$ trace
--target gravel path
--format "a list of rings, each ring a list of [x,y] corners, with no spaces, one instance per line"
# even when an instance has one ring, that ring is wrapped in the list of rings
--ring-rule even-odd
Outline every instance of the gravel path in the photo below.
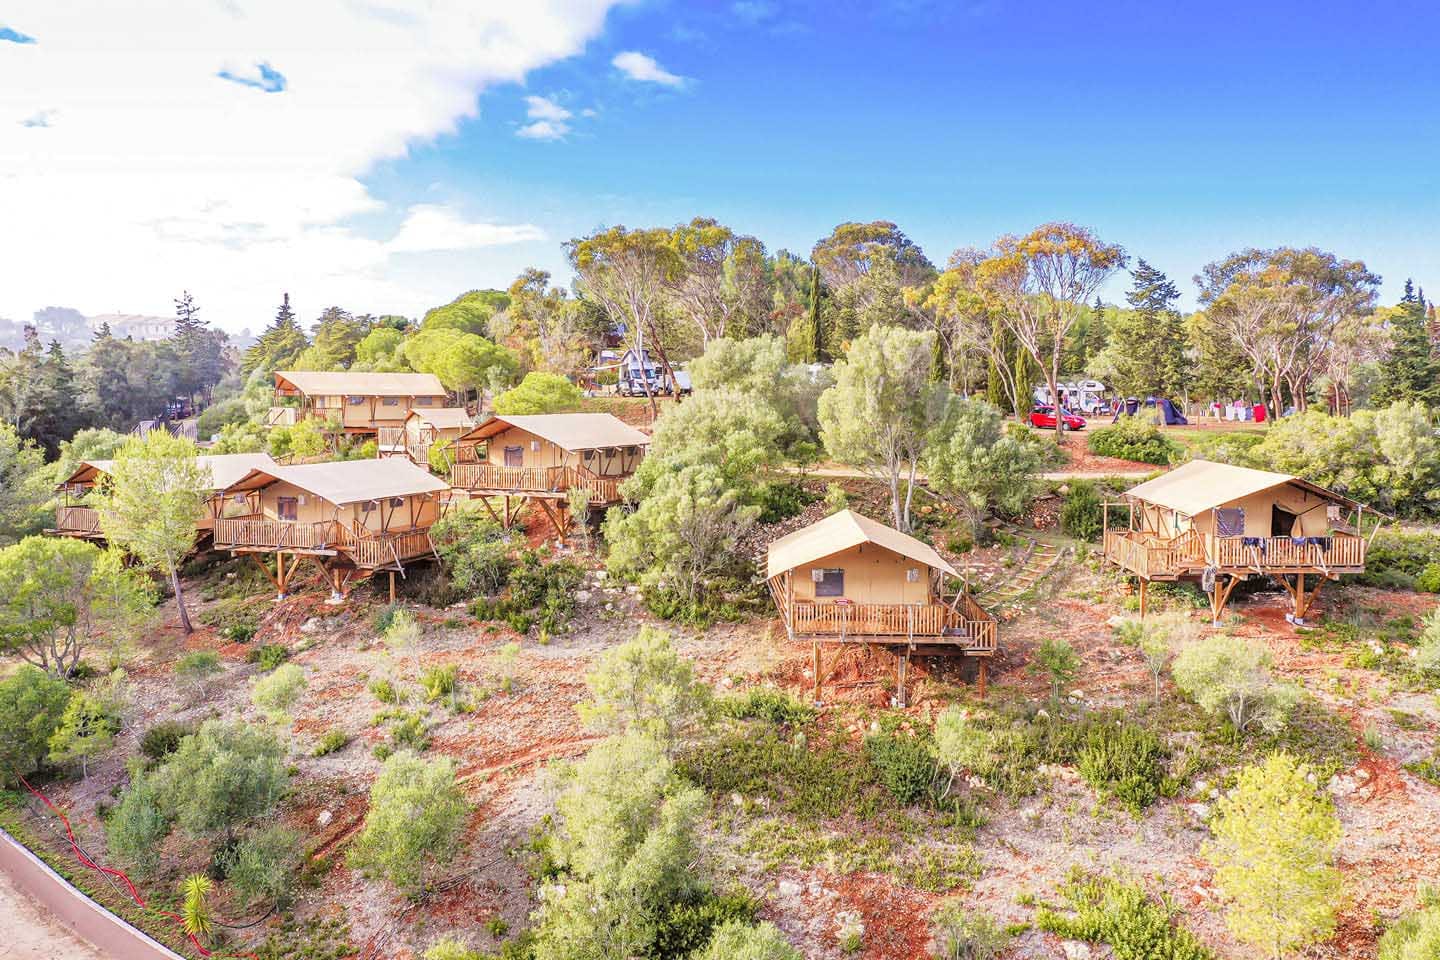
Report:
[[[60,957],[69,960],[106,960],[106,956],[53,919],[44,908],[16,889],[8,875],[0,871],[0,917],[4,918],[4,935],[0,942],[0,960],[55,960]]]

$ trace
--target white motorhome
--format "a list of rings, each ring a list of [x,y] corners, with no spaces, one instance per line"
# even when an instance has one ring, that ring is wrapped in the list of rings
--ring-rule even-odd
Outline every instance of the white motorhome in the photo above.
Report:
[[[1058,387],[1063,399],[1063,405],[1068,411],[1086,414],[1092,414],[1106,410],[1109,406],[1106,398],[1107,388],[1100,380],[1084,379],[1058,383]],[[1033,400],[1036,405],[1053,405],[1053,399],[1046,384],[1042,383],[1034,387]]]

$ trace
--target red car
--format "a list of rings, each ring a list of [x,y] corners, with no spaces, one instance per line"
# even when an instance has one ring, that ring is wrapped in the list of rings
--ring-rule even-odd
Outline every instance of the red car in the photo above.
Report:
[[[1030,424],[1035,427],[1045,429],[1054,429],[1056,425],[1055,415],[1053,406],[1035,406],[1028,418]],[[1070,430],[1083,430],[1088,423],[1083,417],[1069,413],[1063,413],[1063,428]]]

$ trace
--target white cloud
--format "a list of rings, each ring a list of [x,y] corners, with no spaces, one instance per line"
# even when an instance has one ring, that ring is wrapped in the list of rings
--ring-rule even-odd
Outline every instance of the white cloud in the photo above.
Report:
[[[424,204],[412,206],[396,235],[385,246],[390,253],[406,253],[475,249],[544,239],[544,232],[531,224],[505,225],[467,221],[455,211],[445,206]]]
[[[559,104],[553,99],[540,96],[528,96],[525,98],[527,105],[527,117],[537,120],[562,121],[570,119],[572,115],[570,111]]]
[[[612,64],[630,79],[643,82],[650,82],[673,87],[683,86],[687,79],[662,68],[654,58],[636,51],[627,51],[616,55],[612,60]]]
[[[571,131],[571,127],[566,123],[558,121],[544,120],[537,120],[519,127],[516,132],[516,136],[527,139],[550,141],[562,140]]]
[[[528,139],[551,141],[561,140],[571,132],[571,126],[567,122],[574,114],[551,98],[531,95],[525,98],[527,106],[527,116],[532,122],[523,125],[516,130],[516,136]]]
[[[93,313],[111,309],[167,311],[176,289],[194,289],[211,320],[231,328],[266,323],[283,289],[310,304],[339,303],[370,311],[414,314],[454,295],[450,282],[413,268],[415,255],[535,241],[542,233],[533,225],[475,222],[447,206],[428,203],[395,209],[371,194],[363,179],[378,162],[398,158],[476,115],[478,95],[491,85],[521,81],[530,70],[579,53],[601,30],[613,0],[533,0],[525,4],[478,4],[470,0],[311,0],[299,9],[289,0],[166,1],[135,5],[90,1],[20,0],[6,8],[7,21],[37,43],[6,45],[0,68],[0,182],[6,230],[0,231],[0,316],[24,319],[39,306],[60,302]]]

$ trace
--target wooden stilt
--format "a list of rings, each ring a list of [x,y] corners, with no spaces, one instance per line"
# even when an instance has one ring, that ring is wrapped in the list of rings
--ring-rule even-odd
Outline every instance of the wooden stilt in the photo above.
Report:
[[[978,667],[978,693],[981,700],[985,700],[987,687],[987,678],[988,658],[983,657],[979,660]]]
[[[393,605],[396,603],[396,590],[395,573],[393,570],[389,572],[389,603]]]
[[[1139,597],[1140,605],[1139,610],[1141,619],[1145,618],[1147,611],[1147,594],[1148,580],[1143,578],[1140,580],[1139,593]]]
[[[255,561],[263,571],[269,581],[276,587],[278,592],[280,589],[280,584],[262,558],[260,554],[250,554]]]
[[[812,647],[813,691],[812,700],[817,703],[820,702],[821,692],[821,657],[820,644],[818,639],[812,641]]]
[[[276,559],[277,567],[276,582],[278,594],[277,599],[284,599],[286,595],[287,576],[285,568],[284,552],[276,552]]]
[[[480,501],[493,520],[498,524],[505,525],[502,520],[501,516],[496,512],[490,500],[490,496],[481,496]]]
[[[908,705],[907,692],[909,663],[911,654],[908,645],[898,657],[897,668],[897,677],[896,700],[897,706],[903,708]]]
[[[548,501],[542,498],[538,498],[535,502],[539,505],[541,509],[554,528],[557,538],[564,536],[564,528],[562,520],[558,517]]]

